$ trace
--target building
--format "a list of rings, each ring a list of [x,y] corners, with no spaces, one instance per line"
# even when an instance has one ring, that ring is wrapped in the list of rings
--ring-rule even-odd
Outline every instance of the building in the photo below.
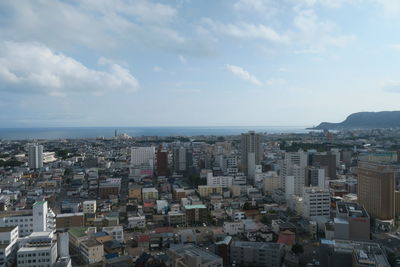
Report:
[[[121,178],[109,178],[104,181],[100,182],[98,191],[99,197],[103,199],[107,199],[111,196],[119,196],[119,194],[121,187]]]
[[[244,230],[244,225],[243,221],[237,221],[233,222],[224,222],[223,225],[223,230],[225,234],[233,236],[239,234],[243,233],[245,229]]]
[[[142,198],[142,187],[139,185],[129,184],[129,189],[128,194],[129,198],[134,199],[141,200]]]
[[[39,267],[44,266],[49,267],[54,265],[58,257],[56,236],[51,232],[34,232],[29,235],[23,238],[19,241],[19,248],[17,254],[17,259],[18,267]]]
[[[295,165],[291,167],[291,175],[289,175],[285,176],[285,189],[286,199],[290,199],[292,195],[302,196],[303,194],[303,189],[305,185],[305,168],[301,166]]]
[[[180,147],[175,147],[173,150],[173,168],[176,173],[182,173],[187,171],[188,163],[189,152],[186,148]]]
[[[173,191],[173,195],[175,200],[179,201],[183,198],[186,198],[186,193],[185,189],[181,188],[174,188]]]
[[[180,211],[169,211],[167,216],[168,218],[168,225],[171,226],[185,226],[186,224],[186,215],[184,212]]]
[[[302,150],[300,150],[296,152],[285,152],[284,158],[281,163],[280,172],[281,185],[280,186],[281,188],[285,188],[286,175],[287,176],[293,176],[293,166],[297,166],[305,169],[308,165],[308,154]]]
[[[280,178],[277,174],[276,172],[268,172],[262,177],[263,185],[263,190],[265,194],[272,194],[274,190],[278,189],[280,186]],[[257,177],[257,174],[256,175]]]
[[[231,176],[214,176],[212,175],[214,174],[211,173],[207,174],[207,186],[218,186],[228,188],[232,186],[233,181],[233,177]]]
[[[251,266],[266,266],[277,267],[281,266],[281,263],[283,255],[283,245],[276,243],[258,242],[236,241],[232,241],[230,248],[230,263],[239,266],[243,264],[248,264]]]
[[[186,215],[186,221],[188,225],[193,225],[200,224],[208,222],[209,218],[209,212],[206,206],[201,204],[202,205],[188,205],[184,206],[184,208]]]
[[[30,144],[28,147],[28,165],[30,169],[38,169],[43,167],[43,147],[42,145],[34,144]]]
[[[310,186],[315,187],[325,188],[325,169],[312,166],[311,166],[307,168],[308,174],[307,172],[306,186]]]
[[[121,226],[111,226],[109,227],[104,227],[103,226],[102,231],[107,233],[113,237],[113,239],[117,240],[119,242],[124,242],[124,234],[123,227]]]
[[[325,153],[320,153],[312,154],[311,157],[311,165],[316,167],[325,169],[325,174],[330,180],[334,180],[337,179],[337,175],[336,171],[337,165],[337,158],[336,160],[337,155],[333,152],[329,152]]]
[[[317,216],[321,216],[329,218],[330,216],[330,194],[329,189],[321,189],[317,187],[310,187],[308,188],[304,188],[303,199],[303,217],[309,218]]]
[[[156,161],[156,170],[157,176],[167,176],[169,175],[168,160],[168,151],[164,150],[163,151],[161,147],[157,150]]]
[[[17,251],[17,243],[19,235],[18,230],[18,226],[12,226],[8,227],[0,227],[0,266],[12,266],[15,262]]]
[[[103,260],[104,252],[102,243],[94,239],[90,239],[88,240],[82,241],[80,245],[80,252],[85,262],[89,264],[100,262]]]
[[[82,207],[83,213],[96,213],[97,208],[96,201],[97,200],[86,200],[88,201],[83,201]]]
[[[135,147],[131,148],[131,165],[135,167],[138,166],[148,166],[152,169],[154,168],[155,158],[155,147],[151,146],[152,147]]]
[[[198,185],[198,189],[199,195],[202,197],[207,198],[211,195],[209,194],[222,194],[223,192],[223,190],[221,186],[216,186],[200,185],[199,187]]]
[[[56,217],[56,229],[64,229],[74,227],[83,227],[85,224],[85,217],[83,212],[79,212],[77,213],[69,213],[57,214]]]
[[[150,200],[157,200],[158,198],[158,191],[157,189],[153,187],[154,188],[142,188],[142,197],[143,201]]]
[[[319,253],[320,266],[337,267],[351,266],[358,267],[378,266],[381,267],[389,267],[390,265],[384,251],[378,243],[346,240],[331,240],[321,239]]]
[[[208,251],[195,246],[190,244],[185,245],[180,245],[172,247],[168,250],[168,254],[170,258],[171,267],[190,267],[194,266],[199,267],[223,267],[223,262],[222,258]]]
[[[260,165],[262,158],[262,153],[260,135],[255,133],[254,131],[250,131],[247,133],[241,133],[241,161],[242,171],[252,180],[254,179],[255,169],[256,165]]]
[[[358,203],[364,206],[364,207],[373,219],[386,220],[393,220],[395,217],[395,171],[393,165],[369,161],[360,161],[358,165]]]
[[[370,219],[368,214],[366,210],[360,205],[356,203],[342,202],[336,202],[336,216],[334,219],[334,235],[335,239],[354,240],[370,240]]]
[[[0,227],[19,226],[19,233],[20,237],[26,236],[34,232],[52,231],[56,228],[55,221],[55,215],[52,210],[47,207],[47,201],[38,201],[33,204],[33,209],[31,210],[10,211],[0,212]]]

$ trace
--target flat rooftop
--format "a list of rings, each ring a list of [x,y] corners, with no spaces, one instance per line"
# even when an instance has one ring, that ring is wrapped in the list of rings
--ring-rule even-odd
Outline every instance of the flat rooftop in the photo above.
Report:
[[[0,227],[0,232],[9,232],[15,229],[17,226],[13,226],[9,227]]]
[[[182,256],[186,255],[193,256],[197,256],[201,257],[202,264],[206,264],[214,261],[219,259],[223,260],[220,257],[215,254],[212,253],[193,245],[184,245],[180,246],[169,248],[177,254]]]

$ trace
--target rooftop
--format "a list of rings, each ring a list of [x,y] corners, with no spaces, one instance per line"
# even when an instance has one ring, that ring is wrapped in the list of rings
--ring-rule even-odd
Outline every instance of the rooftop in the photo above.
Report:
[[[18,226],[13,226],[9,227],[0,227],[0,232],[9,232],[16,228]]]
[[[87,247],[91,247],[102,246],[102,243],[94,239],[90,239],[88,240],[82,241],[82,244],[86,246]]]
[[[68,233],[78,238],[81,237],[88,235],[86,233],[88,229],[87,227],[78,227],[76,228],[72,228],[68,230]]]
[[[202,204],[197,204],[199,205],[185,205],[184,208],[187,209],[204,209],[202,208],[206,209],[206,206]]]
[[[220,257],[212,253],[190,244],[186,245],[180,245],[170,248],[170,250],[175,252],[177,254],[182,256],[185,255],[197,257],[201,257],[201,262],[202,264],[206,264],[214,261],[219,259],[223,260]]]

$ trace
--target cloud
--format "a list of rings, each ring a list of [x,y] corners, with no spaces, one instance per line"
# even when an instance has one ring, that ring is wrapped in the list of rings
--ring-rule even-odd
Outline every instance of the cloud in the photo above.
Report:
[[[154,72],[161,72],[162,70],[162,68],[158,66],[154,66],[153,69]]]
[[[206,24],[215,32],[239,39],[261,39],[276,43],[285,43],[289,42],[288,37],[282,34],[280,34],[270,27],[262,24],[251,24],[242,22],[235,24],[225,24],[216,22],[209,18],[204,18],[203,21]]]
[[[91,69],[76,60],[61,53],[56,53],[42,44],[33,43],[4,42],[0,44],[0,84],[3,84],[0,90],[13,90],[14,92],[23,91],[44,92],[52,96],[64,96],[70,93],[91,93],[97,95],[110,91],[133,92],[139,89],[139,83],[129,70],[117,64],[112,63],[102,58],[100,61],[108,70],[102,71]]]
[[[369,0],[381,6],[386,14],[391,15],[396,15],[400,14],[400,1],[396,0]]]
[[[186,59],[183,55],[179,55],[179,60],[182,64],[186,65],[187,64],[187,60]]]
[[[400,93],[400,81],[388,81],[383,84],[383,91],[394,93]]]
[[[227,70],[231,73],[238,77],[255,85],[260,86],[263,84],[253,75],[244,69],[238,66],[227,64],[226,67]]]
[[[164,49],[185,46],[187,41],[174,27],[178,11],[172,6],[145,0],[121,0],[111,1],[99,0],[69,1],[55,0],[50,2],[44,1],[25,1],[17,3],[16,1],[0,1],[0,9],[4,15],[0,17],[0,26],[2,30],[0,34],[0,39],[24,42],[33,40],[43,43],[57,50],[64,50],[83,46],[100,51],[105,51],[111,48],[122,48],[131,49],[132,45],[140,44],[149,47]]]

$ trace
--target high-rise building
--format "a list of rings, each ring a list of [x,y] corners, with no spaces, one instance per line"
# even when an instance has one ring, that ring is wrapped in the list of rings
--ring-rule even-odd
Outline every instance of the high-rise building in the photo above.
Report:
[[[286,188],[285,184],[286,178],[286,176],[293,176],[293,166],[297,166],[303,169],[304,173],[306,168],[308,164],[308,154],[302,150],[300,150],[296,152],[286,152],[284,156],[284,158],[281,165],[280,176],[280,183],[281,188]]]
[[[360,161],[358,164],[358,203],[364,206],[372,218],[382,220],[392,220],[395,216],[395,170],[393,165],[383,163],[368,161]]]
[[[302,196],[303,194],[303,189],[305,185],[305,168],[297,165],[293,165],[291,169],[291,175],[289,175],[285,176],[285,189],[286,199],[290,199],[292,195]]]
[[[186,172],[187,170],[187,149],[182,147],[177,147],[173,149],[173,163],[174,171],[178,173]]]
[[[43,167],[43,145],[31,144],[28,147],[28,165],[30,169],[38,169]]]
[[[304,204],[303,213],[304,217],[308,218],[318,216],[330,217],[330,194],[328,189],[321,189],[317,187],[310,187],[308,188],[304,188],[303,197],[303,206]]]
[[[156,168],[157,176],[166,176],[169,174],[168,165],[168,151],[164,150],[160,147],[159,148],[157,151],[156,158]]]
[[[262,155],[260,135],[252,131],[247,132],[249,133],[241,133],[241,161],[242,171],[252,180],[254,180],[254,177],[256,165],[261,165]]]
[[[312,166],[311,166],[307,169],[308,171],[306,179],[306,185],[309,186],[316,187],[325,188],[325,169]]]
[[[336,159],[337,155],[335,153],[331,152],[326,152],[328,153],[319,153],[311,155],[311,165],[317,167],[321,168],[325,168],[325,174],[327,178],[328,176],[330,180],[334,180],[337,179],[336,169],[337,167],[337,163]]]
[[[131,148],[131,165],[134,166],[141,166],[145,165],[151,167],[149,168],[154,168],[155,156],[155,147],[151,146],[152,147],[135,147]]]

